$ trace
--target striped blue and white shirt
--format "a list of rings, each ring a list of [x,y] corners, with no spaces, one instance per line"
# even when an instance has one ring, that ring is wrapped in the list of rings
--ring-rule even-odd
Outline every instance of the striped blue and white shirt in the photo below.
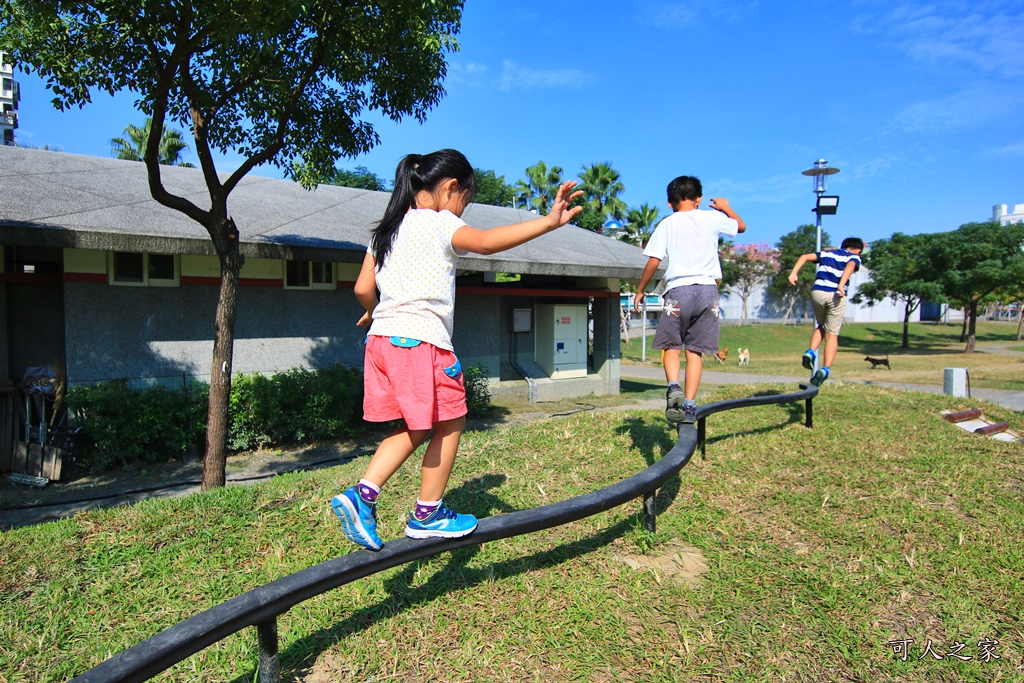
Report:
[[[812,290],[834,292],[838,289],[839,282],[847,264],[851,261],[856,262],[855,271],[860,269],[861,261],[860,256],[841,248],[832,250],[824,250],[817,253],[818,259],[818,266]]]

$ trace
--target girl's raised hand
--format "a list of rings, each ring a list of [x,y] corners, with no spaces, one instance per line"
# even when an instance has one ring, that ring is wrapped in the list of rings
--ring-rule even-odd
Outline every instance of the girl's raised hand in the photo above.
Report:
[[[551,220],[554,228],[562,227],[569,222],[582,211],[583,207],[579,206],[569,208],[570,203],[576,198],[583,195],[582,191],[571,192],[573,188],[577,186],[577,181],[567,181],[560,186],[558,190],[554,201],[547,217]]]

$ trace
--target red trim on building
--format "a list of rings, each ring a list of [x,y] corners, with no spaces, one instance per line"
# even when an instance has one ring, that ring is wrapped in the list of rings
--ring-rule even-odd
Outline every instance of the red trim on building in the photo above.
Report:
[[[63,278],[65,282],[80,282],[103,283],[108,283],[108,276],[104,273],[83,273],[65,272]]]
[[[60,274],[11,273],[0,273],[0,282],[20,284],[62,284],[62,279]]]
[[[283,280],[275,278],[241,278],[239,281],[239,286],[248,287],[272,287],[283,288]],[[180,283],[183,285],[201,285],[220,286],[220,277],[196,276],[180,276]]]
[[[456,293],[499,296],[523,296],[569,298],[601,298],[618,297],[620,293],[594,290],[567,290],[545,289],[509,288],[467,287],[457,286]]]

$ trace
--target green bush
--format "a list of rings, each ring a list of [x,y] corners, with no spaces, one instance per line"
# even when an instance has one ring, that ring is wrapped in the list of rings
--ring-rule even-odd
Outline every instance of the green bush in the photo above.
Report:
[[[312,441],[354,433],[362,423],[362,376],[360,371],[337,365],[319,372],[297,367],[269,377],[256,374],[237,376],[233,381],[230,409],[229,447],[235,450],[258,448],[273,444]]]
[[[481,366],[464,370],[464,383],[466,391],[467,408],[469,417],[485,417],[491,412],[492,407],[490,390],[486,370]]]
[[[194,382],[187,390],[174,391],[158,387],[137,391],[128,388],[126,380],[113,381],[74,388],[66,399],[76,425],[82,427],[84,442],[78,464],[83,472],[96,472],[140,462],[158,462],[181,457],[191,446],[203,450],[209,399],[209,385]],[[362,376],[360,371],[337,365],[323,370],[293,369],[268,377],[259,374],[239,375],[233,378],[229,409],[228,448],[237,451],[277,444],[306,442],[353,434],[362,426]]]
[[[181,457],[192,446],[203,449],[210,387],[202,383],[192,383],[187,390],[174,391],[158,387],[137,391],[129,389],[124,379],[75,388],[67,395],[68,406],[85,435],[82,454],[78,464],[84,472],[96,472],[140,462],[157,462]],[[362,428],[362,372],[336,365],[323,370],[296,368],[268,377],[260,374],[241,374],[233,377],[229,408],[228,448],[237,451],[276,445],[309,442],[353,434]],[[471,417],[487,416],[492,407],[486,371],[480,366],[464,370],[468,412]]]
[[[67,395],[67,404],[76,424],[81,427],[85,438],[77,465],[85,472],[96,472],[137,462],[158,462],[181,456],[189,446],[195,444],[205,429],[205,407],[207,400],[205,385],[198,385],[195,391],[173,391],[158,386],[136,391],[129,389],[124,379],[75,388]]]

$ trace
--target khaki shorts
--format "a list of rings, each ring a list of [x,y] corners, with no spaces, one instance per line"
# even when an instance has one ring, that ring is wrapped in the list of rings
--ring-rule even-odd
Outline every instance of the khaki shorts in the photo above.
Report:
[[[847,298],[839,296],[837,292],[828,292],[820,290],[812,290],[811,294],[812,304],[818,326],[827,333],[838,336],[842,327],[847,305]]]

